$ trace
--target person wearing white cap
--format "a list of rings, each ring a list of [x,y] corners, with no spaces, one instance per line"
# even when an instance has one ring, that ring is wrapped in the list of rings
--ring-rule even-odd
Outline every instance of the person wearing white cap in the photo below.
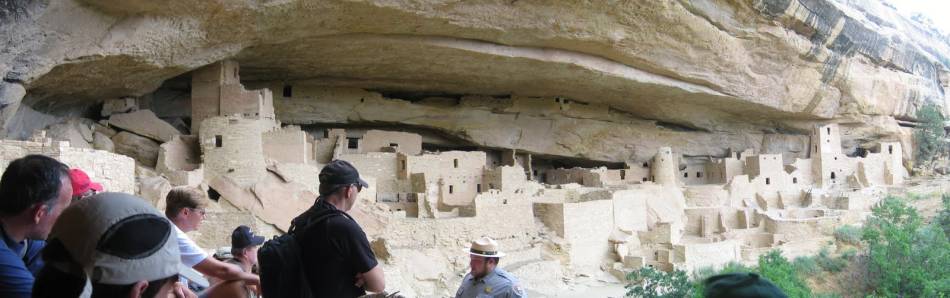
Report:
[[[91,285],[91,297],[194,297],[192,293],[186,291],[177,283],[179,270],[179,253],[172,224],[153,207],[140,198],[128,194],[107,192],[94,195],[78,202],[64,211],[52,228],[48,243],[43,252],[45,265],[38,275],[33,291],[33,297],[79,297],[88,281]]]
[[[455,297],[460,298],[489,297],[527,297],[524,291],[515,277],[503,269],[497,267],[500,260],[505,254],[498,249],[498,244],[494,239],[487,237],[483,237],[473,242],[467,251],[470,256],[470,266],[471,272],[464,277]]]

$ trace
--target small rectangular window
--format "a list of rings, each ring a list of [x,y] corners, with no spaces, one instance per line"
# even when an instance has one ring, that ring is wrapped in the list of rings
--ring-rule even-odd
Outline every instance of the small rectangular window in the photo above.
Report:
[[[453,185],[449,185],[449,192],[451,195],[454,191],[454,187]]]
[[[406,170],[407,166],[407,164],[406,160],[401,160],[401,168],[402,170]]]
[[[215,135],[215,147],[217,148],[221,148],[223,145],[223,139],[222,135]]]
[[[458,159],[454,159],[453,161],[455,169],[456,168],[460,167],[459,166],[459,164]]]
[[[475,185],[477,186],[476,189],[477,192],[480,193],[482,192],[482,185],[480,184]]]
[[[283,90],[283,97],[288,98],[292,97],[292,86],[290,85],[284,85]]]
[[[768,186],[770,183],[770,178],[766,178],[765,181]]]
[[[347,138],[348,142],[348,148],[351,149],[358,149],[359,143],[359,139],[357,138]]]

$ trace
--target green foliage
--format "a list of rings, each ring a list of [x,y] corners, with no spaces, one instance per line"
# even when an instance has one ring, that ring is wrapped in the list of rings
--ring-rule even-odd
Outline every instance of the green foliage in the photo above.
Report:
[[[853,245],[860,245],[861,241],[861,236],[862,232],[861,228],[855,226],[849,225],[845,225],[840,227],[835,230],[834,235],[836,239],[841,242]]]
[[[638,271],[632,272],[627,276],[627,280],[632,282],[626,286],[627,291],[626,296],[631,297],[654,297],[658,298],[687,297],[693,296],[694,286],[689,280],[685,271],[675,270],[672,272],[666,272],[655,269],[651,267],[643,267]]]
[[[950,239],[950,195],[944,194],[942,197],[943,208],[937,216],[934,221],[943,230],[946,237]]]
[[[937,153],[946,151],[946,143],[944,139],[944,133],[943,124],[945,119],[937,105],[929,104],[920,108],[916,113],[916,117],[919,122],[918,126],[914,134],[916,145],[916,162],[921,165],[932,162]]]
[[[823,270],[829,272],[839,272],[843,270],[848,264],[848,260],[846,259],[832,256],[828,248],[824,246],[814,258],[819,267]]]
[[[795,268],[796,272],[806,276],[816,275],[821,273],[822,269],[817,262],[815,257],[811,256],[799,256],[794,259],[793,264]]]
[[[895,198],[889,197],[882,200],[880,204],[872,209],[872,214],[864,228],[862,238],[868,245],[868,275],[871,285],[875,286],[874,294],[889,297],[895,296],[914,297],[935,297],[942,293],[950,293],[950,244],[945,233],[937,224],[925,226],[922,219],[914,208]]]
[[[796,272],[795,267],[782,255],[780,250],[773,250],[759,257],[758,264],[758,270],[761,275],[772,282],[786,293],[790,297],[812,297],[811,291],[807,284],[798,272]]]

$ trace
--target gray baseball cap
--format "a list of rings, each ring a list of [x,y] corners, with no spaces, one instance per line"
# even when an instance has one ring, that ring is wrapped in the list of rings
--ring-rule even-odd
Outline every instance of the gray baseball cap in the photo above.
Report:
[[[105,284],[124,285],[131,284],[142,280],[151,281],[170,277],[179,273],[179,252],[172,225],[160,212],[140,198],[127,193],[100,193],[78,202],[65,209],[54,225],[49,238],[52,241],[60,241],[73,259],[81,266],[85,274],[93,282]]]

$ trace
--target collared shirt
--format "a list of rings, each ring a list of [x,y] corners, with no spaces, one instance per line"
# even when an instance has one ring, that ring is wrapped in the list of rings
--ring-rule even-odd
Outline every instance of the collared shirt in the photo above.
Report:
[[[0,297],[30,297],[32,293],[32,288],[35,280],[35,276],[43,266],[42,260],[40,256],[40,252],[45,245],[45,241],[39,240],[26,240],[18,242],[14,241],[8,237],[1,224],[0,227],[0,237],[2,237],[2,241],[0,241]]]
[[[481,278],[474,278],[470,273],[465,276],[455,296],[457,298],[494,297],[503,298],[514,298],[527,297],[524,290],[514,276],[500,268],[496,268],[491,272]]]

